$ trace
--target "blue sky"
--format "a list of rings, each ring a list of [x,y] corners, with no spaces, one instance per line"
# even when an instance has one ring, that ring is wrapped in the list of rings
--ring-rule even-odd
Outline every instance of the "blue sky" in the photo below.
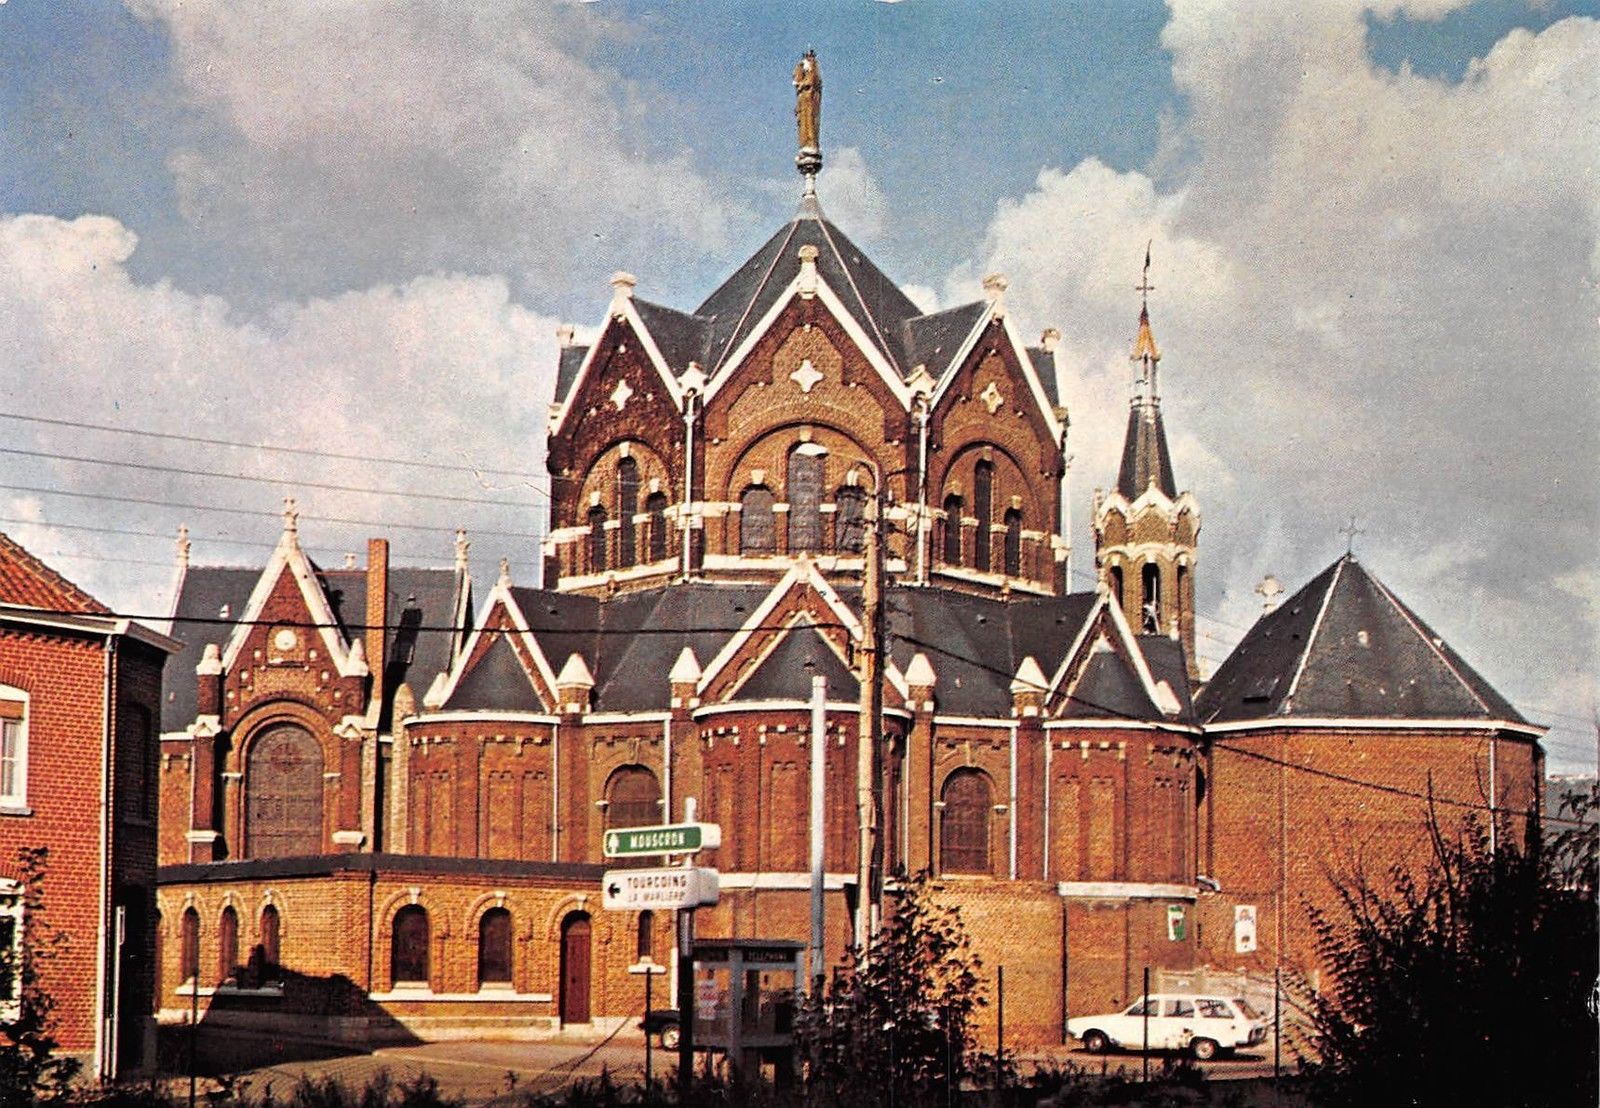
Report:
[[[613,269],[636,272],[642,297],[691,307],[789,215],[798,197],[789,69],[812,45],[825,71],[823,208],[887,270],[930,306],[971,298],[984,272],[1005,270],[1024,330],[1063,329],[1061,388],[1073,413],[1077,569],[1090,566],[1085,522],[1093,487],[1110,482],[1127,394],[1137,265],[1154,239],[1155,316],[1179,477],[1202,501],[1202,654],[1214,666],[1258,611],[1252,588],[1268,572],[1295,588],[1344,549],[1336,529],[1356,514],[1366,563],[1533,717],[1553,724],[1552,765],[1591,765],[1600,589],[1596,382],[1599,4],[1440,0],[1196,3],[545,3],[489,0],[477,4],[12,0],[0,5],[0,406],[10,446],[56,457],[8,455],[0,526],[121,607],[160,607],[174,528],[186,521],[205,562],[259,559],[275,537],[276,500],[298,482],[380,489],[370,494],[301,488],[307,542],[329,559],[386,529],[408,561],[448,563],[454,526],[469,527],[481,576],[503,555],[531,582],[542,506],[542,438],[557,322],[597,323]],[[43,418],[362,455],[360,462],[65,428]],[[64,460],[63,454],[265,478],[255,483]],[[524,472],[530,477],[416,470],[391,458]],[[456,501],[391,495],[424,487]]]

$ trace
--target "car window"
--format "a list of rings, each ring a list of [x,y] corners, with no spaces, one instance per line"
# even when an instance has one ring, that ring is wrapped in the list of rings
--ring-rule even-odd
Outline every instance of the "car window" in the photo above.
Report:
[[[1234,1003],[1247,1019],[1255,1019],[1260,1018],[1261,1014],[1256,1010],[1243,998],[1235,998]]]
[[[1205,1018],[1212,1018],[1229,1019],[1233,1017],[1233,1013],[1225,1001],[1214,998],[1199,998],[1197,1002],[1201,1016]]]
[[[1125,1015],[1134,1016],[1141,1016],[1145,1015],[1156,1016],[1158,1012],[1159,1001],[1154,998],[1142,998],[1126,1010]]]
[[[1194,1005],[1188,998],[1177,998],[1166,1001],[1166,1015],[1170,1017],[1194,1017]]]

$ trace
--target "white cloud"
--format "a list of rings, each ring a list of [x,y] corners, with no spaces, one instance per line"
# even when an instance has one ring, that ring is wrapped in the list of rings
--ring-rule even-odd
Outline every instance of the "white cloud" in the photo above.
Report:
[[[324,451],[539,472],[542,414],[551,394],[556,360],[555,323],[513,303],[504,278],[438,275],[280,306],[257,321],[239,322],[219,297],[196,297],[163,284],[139,284],[126,272],[137,238],[113,219],[91,215],[69,221],[33,215],[0,218],[0,343],[9,353],[0,365],[0,391],[24,414],[38,409],[25,398],[47,383],[51,412],[86,422],[246,442],[309,445]],[[358,548],[365,533],[391,534],[412,559],[448,563],[450,525],[514,532],[526,538],[479,539],[477,553],[520,561],[519,579],[532,580],[545,481],[424,471],[374,462],[285,459],[280,455],[9,423],[10,444],[59,454],[128,458],[144,464],[271,477],[291,470],[307,483],[406,489],[503,501],[504,507],[237,482],[150,471],[112,470],[59,460],[13,460],[7,467],[11,484],[66,488],[192,503],[211,503],[272,514],[284,493],[295,493],[308,516],[380,517],[385,527],[352,527],[306,521],[304,541],[325,551]],[[249,558],[236,547],[206,547],[208,537],[271,542],[273,521],[119,504],[114,514],[120,526],[171,533],[180,517],[195,526],[198,560]],[[151,570],[109,562],[72,563],[67,572],[107,600],[149,604]],[[96,516],[94,503],[51,501],[57,522]],[[65,529],[49,536],[51,547],[108,548]],[[144,558],[167,556],[160,544],[128,542]],[[438,528],[431,534],[395,529],[404,523]]]
[[[1369,533],[1357,542],[1370,564],[1511,696],[1549,705],[1570,691],[1574,671],[1595,672],[1598,617],[1556,586],[1587,566],[1600,511],[1592,472],[1600,441],[1595,292],[1600,256],[1600,24],[1580,18],[1508,35],[1454,83],[1376,69],[1367,58],[1362,3],[1269,6],[1176,0],[1164,38],[1189,114],[1170,128],[1163,183],[1089,159],[1066,171],[1046,168],[1026,197],[999,206],[978,258],[951,276],[946,300],[969,297],[981,272],[1006,270],[1019,313],[1063,330],[1064,393],[1072,409],[1077,495],[1113,479],[1125,415],[1139,267],[1146,239],[1154,239],[1152,314],[1163,353],[1163,392],[1180,484],[1196,489],[1206,513],[1200,598],[1228,621],[1249,623],[1260,602],[1248,592],[1266,571],[1295,588],[1344,548],[1334,530],[1354,513]],[[1405,4],[1412,17],[1437,18],[1451,4]]]

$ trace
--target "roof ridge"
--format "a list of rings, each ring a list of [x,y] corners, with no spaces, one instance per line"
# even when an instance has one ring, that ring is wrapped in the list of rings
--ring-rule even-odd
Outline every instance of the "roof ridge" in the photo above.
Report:
[[[841,251],[834,239],[829,221],[818,210],[817,221],[822,232],[839,263],[841,269],[868,324],[872,329],[886,358],[894,370],[903,379],[905,375],[904,367],[899,365],[892,348],[882,330],[871,308],[867,303]]]
[[[802,217],[798,213],[789,223],[788,232],[783,241],[774,252],[766,270],[748,298],[744,309],[735,325],[730,331],[722,350],[718,354],[715,362],[710,368],[709,372],[714,372],[721,368],[742,331],[762,293],[798,229]]]
[[[1466,690],[1488,717],[1493,718],[1498,714],[1462,674],[1435,641],[1435,636],[1428,634],[1428,630],[1384,584],[1363,568],[1363,574],[1390,603],[1427,647],[1446,667],[1459,684]]]
[[[1320,608],[1304,645],[1291,684],[1274,714],[1286,716],[1291,709],[1294,697],[1309,660],[1310,655],[1321,629],[1335,590],[1342,576],[1347,558],[1342,558],[1335,564],[1335,572],[1328,585]]]

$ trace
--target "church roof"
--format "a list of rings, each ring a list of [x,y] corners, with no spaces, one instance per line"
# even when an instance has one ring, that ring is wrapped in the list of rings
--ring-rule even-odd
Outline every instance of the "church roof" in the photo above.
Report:
[[[1118,491],[1129,501],[1136,500],[1152,483],[1170,499],[1176,499],[1178,494],[1174,477],[1159,402],[1149,399],[1135,401],[1131,408],[1117,485]]]
[[[792,221],[781,228],[692,314],[709,321],[709,346],[704,368],[709,377],[721,368],[800,272],[799,249],[806,244],[817,248],[816,270],[866,331],[879,352],[904,376],[912,369],[905,350],[905,323],[923,313],[866,255],[823,215],[814,198],[807,198]]]
[[[1322,572],[1281,606],[1260,618],[1198,696],[1198,711],[1204,724],[1280,719],[1425,720],[1477,720],[1528,725],[1521,715],[1408,608],[1349,554]]]
[[[110,609],[37,558],[5,534],[0,533],[0,603],[17,605],[64,613],[102,615],[110,614]]]
[[[558,400],[566,396],[575,382],[579,371],[590,348],[586,346],[571,345],[561,347],[557,370],[557,378],[554,395]]]
[[[955,357],[979,321],[985,314],[988,306],[983,300],[967,304],[906,320],[904,324],[904,348],[906,352],[906,364],[902,367],[907,373],[922,364],[936,381]]]

